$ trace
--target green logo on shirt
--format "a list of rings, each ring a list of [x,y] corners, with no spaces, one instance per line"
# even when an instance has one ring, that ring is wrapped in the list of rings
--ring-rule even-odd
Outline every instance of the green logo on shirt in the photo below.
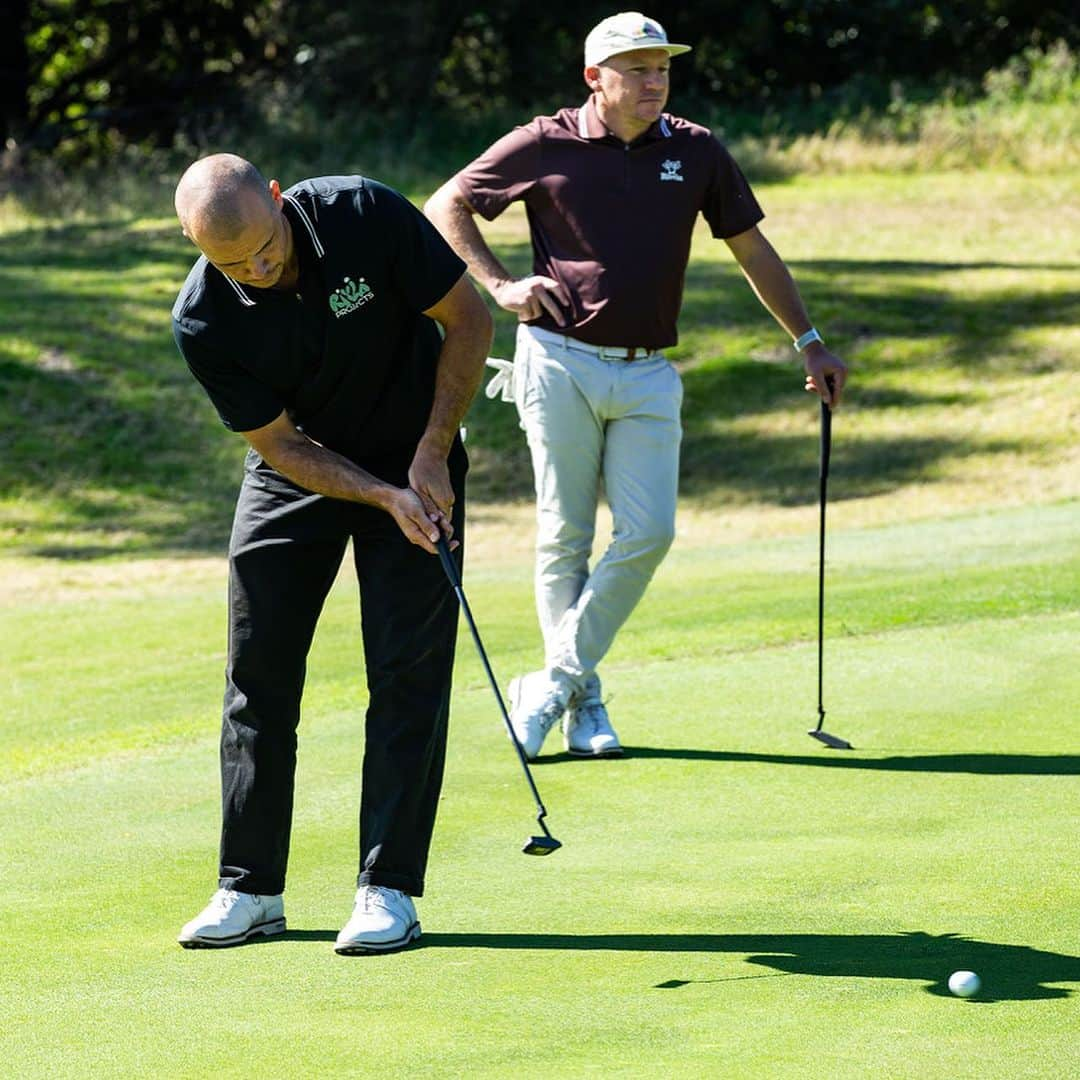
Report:
[[[375,295],[372,289],[365,283],[363,278],[355,281],[346,275],[343,285],[335,290],[329,297],[329,305],[335,317],[339,318],[356,310],[364,304],[374,299]]]

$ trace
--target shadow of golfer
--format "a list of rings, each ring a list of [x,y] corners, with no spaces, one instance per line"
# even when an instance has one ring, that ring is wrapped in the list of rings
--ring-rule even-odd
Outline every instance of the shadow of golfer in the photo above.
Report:
[[[596,759],[575,757],[564,752],[541,756],[531,763],[535,765],[602,760],[612,762],[650,758],[741,763],[756,763],[886,771],[961,773],[988,775],[1045,775],[1080,776],[1080,755],[978,754],[927,754],[897,755],[879,758],[828,753],[792,755],[690,748],[625,746],[622,758]]]
[[[663,953],[742,953],[747,963],[770,968],[776,973],[852,978],[906,979],[923,982],[927,993],[948,997],[947,979],[954,970],[967,969],[978,972],[985,988],[975,1000],[982,1002],[1055,999],[1069,997],[1074,991],[1045,984],[1069,982],[1080,983],[1080,957],[1043,951],[1024,946],[999,944],[968,939],[956,934],[931,935],[920,931],[895,934],[599,934],[427,933],[418,941],[418,948],[450,948],[587,951],[600,950]],[[670,979],[655,986],[660,989],[674,989],[697,983],[732,981],[749,977],[744,975],[723,979]]]
[[[295,941],[336,941],[338,931],[330,929],[295,929],[289,928],[279,935],[262,940]]]

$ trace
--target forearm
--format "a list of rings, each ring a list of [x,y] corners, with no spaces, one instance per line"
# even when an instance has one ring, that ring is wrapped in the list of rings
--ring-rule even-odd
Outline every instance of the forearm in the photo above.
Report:
[[[439,360],[434,397],[426,428],[420,442],[420,448],[446,456],[482,381],[485,363],[491,343],[490,320],[486,320],[482,325],[466,325],[447,330]]]
[[[754,228],[725,239],[758,298],[781,326],[796,340],[811,329],[811,322],[794,281],[785,264],[758,229]],[[834,408],[839,404],[847,376],[847,366],[826,348],[820,339],[802,348],[802,356],[806,374],[806,389],[819,395],[824,403]]]
[[[438,361],[433,399],[426,426],[417,449],[419,458],[445,460],[470,404],[479,388],[493,335],[493,320],[482,298],[464,273],[446,296],[423,313],[442,326],[443,340]]]
[[[343,456],[315,442],[298,430],[282,427],[270,438],[256,438],[261,433],[248,433],[248,440],[272,467],[292,482],[309,491],[336,499],[367,504],[388,511],[393,496],[399,489],[377,478]]]
[[[740,260],[740,265],[747,280],[760,301],[778,323],[794,340],[811,327],[811,321],[795,282],[784,262],[763,236],[761,242],[753,253],[744,260]]]
[[[492,294],[501,283],[511,280],[512,275],[494,254],[484,239],[475,220],[473,211],[460,195],[455,183],[452,179],[442,186],[425,204],[424,212],[459,256],[465,261],[471,276]]]

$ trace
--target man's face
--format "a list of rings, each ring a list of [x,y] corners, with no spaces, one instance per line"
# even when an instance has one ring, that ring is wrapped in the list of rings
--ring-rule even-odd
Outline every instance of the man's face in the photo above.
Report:
[[[241,284],[257,288],[270,288],[277,284],[285,270],[289,254],[289,229],[279,204],[279,195],[270,202],[254,193],[247,197],[242,229],[228,237],[201,235],[195,237],[196,243],[212,264],[229,277]]]
[[[599,95],[603,110],[624,123],[644,130],[659,118],[668,99],[670,58],[664,49],[641,49],[613,56],[596,67],[585,70],[587,82]]]

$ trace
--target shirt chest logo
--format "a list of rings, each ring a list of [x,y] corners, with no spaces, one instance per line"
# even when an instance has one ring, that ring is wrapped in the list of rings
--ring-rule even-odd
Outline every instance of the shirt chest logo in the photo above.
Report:
[[[662,181],[670,181],[683,182],[685,178],[681,175],[682,161],[669,159],[662,162],[659,178]]]
[[[367,303],[375,299],[375,294],[362,277],[355,281],[350,277],[346,276],[342,285],[329,295],[329,305],[336,318],[340,318],[355,311]]]

